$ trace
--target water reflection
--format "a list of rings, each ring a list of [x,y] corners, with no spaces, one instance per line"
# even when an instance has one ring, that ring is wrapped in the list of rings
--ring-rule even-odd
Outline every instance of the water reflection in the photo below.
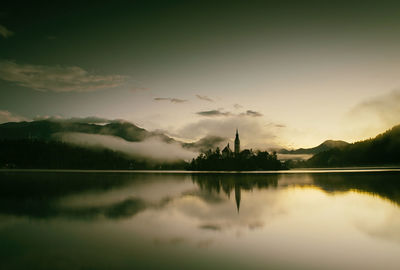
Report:
[[[106,173],[0,172],[0,269],[60,269],[205,269],[378,269],[384,264],[386,269],[397,269],[400,249],[400,172],[285,174],[198,174],[122,173]]]
[[[156,174],[97,173],[11,173],[1,173],[0,188],[0,215],[26,216],[32,218],[41,218],[64,217],[89,220],[101,217],[113,219],[129,218],[149,208],[161,208],[175,199],[187,196],[196,196],[208,203],[213,204],[229,199],[234,195],[237,212],[240,213],[241,195],[242,191],[247,191],[269,189],[281,189],[292,187],[318,188],[328,193],[355,191],[373,195],[389,200],[398,205],[400,204],[400,183],[399,172],[373,173],[335,173],[325,174],[321,173],[311,174],[269,174],[265,175],[249,174],[168,174],[164,175]],[[150,193],[157,192],[156,183],[163,182],[167,185],[180,185],[189,178],[199,189],[188,186],[179,193],[170,194],[166,193],[152,201],[148,201],[149,195],[132,192],[126,192],[114,200],[104,200],[105,196],[109,195],[118,191],[134,191],[139,185],[148,187]],[[79,197],[90,197],[99,199],[104,201],[99,205],[91,205],[78,200]],[[66,201],[76,201],[72,205]]]

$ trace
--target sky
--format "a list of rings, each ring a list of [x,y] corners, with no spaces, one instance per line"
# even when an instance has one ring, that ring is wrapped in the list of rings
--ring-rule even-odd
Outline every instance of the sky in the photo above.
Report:
[[[58,3],[44,2],[27,3],[16,1],[2,5],[0,12],[0,122],[38,119],[48,117],[76,118],[93,117],[112,119],[124,119],[148,130],[159,130],[179,140],[193,141],[208,135],[222,136],[232,139],[238,127],[243,147],[258,148],[284,147],[291,148],[316,146],[328,138],[353,142],[372,137],[400,123],[400,5],[392,1],[143,1],[97,3],[73,2]]]

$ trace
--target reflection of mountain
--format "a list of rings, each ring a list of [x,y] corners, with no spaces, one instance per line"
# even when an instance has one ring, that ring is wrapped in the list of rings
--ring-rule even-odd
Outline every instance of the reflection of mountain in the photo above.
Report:
[[[400,206],[400,172],[384,172],[386,173],[378,172],[369,172],[367,173],[351,173],[311,174],[314,185],[321,188],[327,192],[346,192],[351,190],[360,192],[364,192],[376,195],[382,198],[388,199]]]
[[[26,216],[34,218],[42,218],[65,217],[79,219],[90,219],[102,217],[113,219],[132,216],[150,206],[147,202],[139,198],[131,197],[127,197],[112,203],[95,206],[68,207],[60,204],[61,199],[85,193],[93,193],[101,195],[112,190],[120,188],[144,180],[149,177],[137,174],[99,173],[2,173],[0,184],[0,214],[4,214],[18,216]]]
[[[236,202],[238,207],[240,206],[240,190],[245,190],[249,191],[253,189],[284,188],[288,186],[309,186],[318,187],[327,192],[346,192],[351,190],[368,193],[379,196],[382,198],[388,199],[397,204],[400,205],[400,172],[361,172],[359,173],[348,173],[304,174],[292,175],[288,177],[284,174],[271,174],[267,175],[257,174],[196,174],[192,176],[193,181],[197,183],[201,189],[217,193],[224,192],[228,197],[234,189],[236,198],[239,198]],[[290,182],[280,186],[279,182],[285,178],[289,178]],[[304,177],[309,177],[313,180],[309,182],[300,181]]]
[[[234,193],[236,206],[238,211],[243,200],[242,192],[257,189],[284,189],[291,186],[316,187],[328,193],[355,191],[376,195],[400,205],[400,172],[331,173],[309,174],[194,174],[137,174],[115,173],[44,173],[0,172],[0,215],[46,219],[59,217],[64,218],[91,220],[100,218],[113,219],[129,218],[147,209],[159,209],[166,206],[171,200],[176,200],[188,196],[198,197],[212,207],[220,204]],[[148,196],[157,191],[155,187],[157,184],[170,185],[176,188],[185,187],[184,182],[190,177],[198,188],[187,187],[172,195],[160,195],[150,200]],[[131,193],[139,186],[146,187],[147,195],[139,193]],[[86,203],[89,195],[96,203]],[[120,191],[119,195],[115,197],[115,191]],[[65,203],[69,201],[74,204]],[[85,198],[81,200],[76,198]]]

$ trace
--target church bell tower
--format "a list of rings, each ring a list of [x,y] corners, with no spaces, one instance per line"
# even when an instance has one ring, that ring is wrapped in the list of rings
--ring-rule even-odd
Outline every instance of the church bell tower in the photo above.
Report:
[[[238,155],[240,152],[240,141],[238,131],[238,129],[236,129],[236,135],[234,143],[234,151],[235,155]]]

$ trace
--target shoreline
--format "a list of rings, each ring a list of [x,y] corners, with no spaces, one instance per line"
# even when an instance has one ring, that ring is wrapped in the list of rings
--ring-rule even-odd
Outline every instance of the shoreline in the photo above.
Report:
[[[327,173],[360,173],[371,172],[400,172],[400,167],[394,167],[384,166],[382,167],[349,167],[327,168],[316,168],[294,169],[284,170],[262,171],[199,171],[177,170],[99,170],[87,169],[89,170],[81,169],[0,169],[0,173],[5,172],[34,172],[75,173],[142,173],[165,174],[294,174]]]

